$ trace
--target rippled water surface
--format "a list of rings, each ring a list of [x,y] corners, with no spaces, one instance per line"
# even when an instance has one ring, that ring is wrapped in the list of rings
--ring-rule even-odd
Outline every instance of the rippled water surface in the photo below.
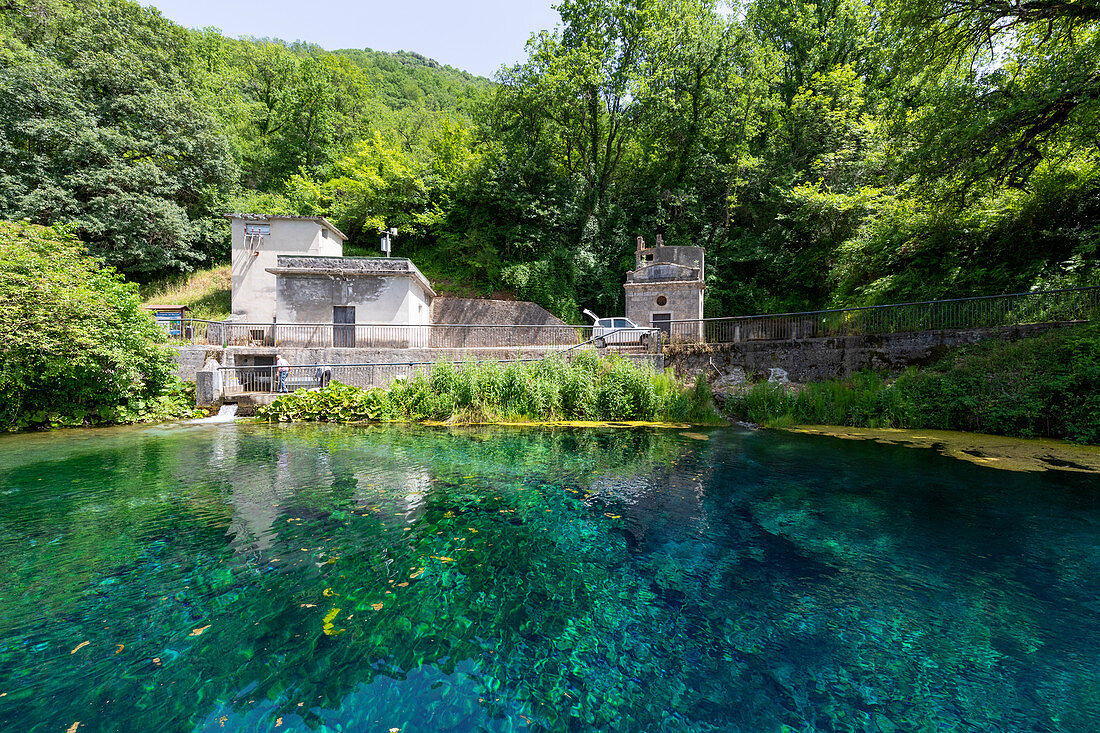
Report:
[[[927,450],[731,428],[704,431],[276,427],[232,423],[0,436],[0,730],[65,731],[78,721],[90,731],[391,731],[555,730],[694,731],[1094,731],[1100,729],[1100,482],[1089,474],[1006,472],[953,460]]]

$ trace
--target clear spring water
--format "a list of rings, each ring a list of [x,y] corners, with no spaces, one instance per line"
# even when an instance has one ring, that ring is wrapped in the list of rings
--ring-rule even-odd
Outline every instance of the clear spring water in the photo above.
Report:
[[[15,730],[163,731],[341,730],[345,731],[602,730],[647,731],[1092,731],[1100,729],[1100,484],[1095,474],[1016,474],[952,460],[927,450],[731,428],[705,431],[705,439],[678,431],[293,427],[230,424],[67,432],[0,438],[0,727]]]

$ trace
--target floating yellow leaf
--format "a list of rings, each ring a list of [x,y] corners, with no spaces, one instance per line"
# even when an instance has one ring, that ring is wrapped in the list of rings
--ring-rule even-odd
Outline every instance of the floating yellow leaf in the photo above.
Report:
[[[200,627],[192,630],[189,636],[198,636],[205,632],[211,625],[205,625],[207,626]]]
[[[371,607],[376,611],[381,610],[384,606],[385,605],[381,602],[377,602],[379,603],[375,603],[371,604]]]
[[[73,654],[89,644],[89,641],[84,641],[71,650],[70,654]]]
[[[345,629],[336,629],[332,623],[341,610],[340,608],[334,608],[327,613],[323,620],[323,634],[330,636],[335,636],[344,633]]]
[[[424,572],[424,568],[420,568],[410,575],[410,579],[414,579],[418,577]]]
[[[67,729],[66,733],[73,733],[77,730],[80,725],[80,721],[76,721]]]
[[[300,604],[300,607],[307,608],[311,608],[316,607],[316,604]]]
[[[275,727],[279,727],[282,725],[283,719],[282,717],[278,717],[275,723]]]
[[[118,644],[117,647],[115,654],[119,654],[124,648],[124,644]]]
[[[397,587],[406,587],[410,584],[407,582],[404,582],[397,584]]]
[[[453,558],[452,558],[445,556],[429,556],[435,559],[439,560],[442,562],[453,562]]]
[[[323,590],[323,595],[327,597],[332,597],[340,595],[336,593],[331,589],[331,588],[327,588]]]

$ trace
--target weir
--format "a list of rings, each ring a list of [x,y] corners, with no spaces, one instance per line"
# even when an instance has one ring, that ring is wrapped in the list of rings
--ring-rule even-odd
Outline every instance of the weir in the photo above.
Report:
[[[190,421],[191,424],[208,423],[229,423],[236,420],[238,411],[238,403],[226,403],[221,405],[218,414],[210,417]]]

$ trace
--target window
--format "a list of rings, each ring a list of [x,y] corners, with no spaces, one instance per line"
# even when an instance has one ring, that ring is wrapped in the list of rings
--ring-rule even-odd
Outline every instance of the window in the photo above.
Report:
[[[598,326],[608,328],[613,327],[613,319],[600,319],[598,322]]]
[[[266,224],[245,223],[245,236],[266,236],[270,234],[270,226]]]
[[[614,328],[626,328],[630,327],[630,323],[627,319],[623,318],[614,319]]]
[[[667,298],[662,295],[656,298],[656,304],[659,306],[665,306],[667,303]]]

